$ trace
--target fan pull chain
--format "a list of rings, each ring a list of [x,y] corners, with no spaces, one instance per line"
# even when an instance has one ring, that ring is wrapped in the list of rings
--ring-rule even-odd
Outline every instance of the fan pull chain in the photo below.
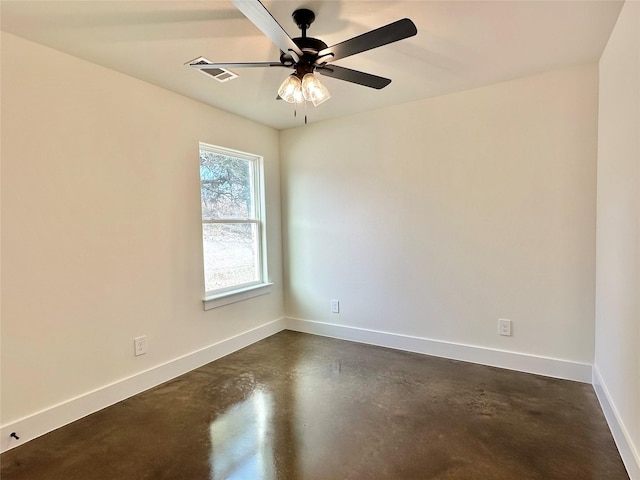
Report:
[[[307,108],[307,102],[305,99],[304,104],[304,123],[306,124],[308,123]],[[297,104],[293,103],[294,109],[294,118],[297,118]]]

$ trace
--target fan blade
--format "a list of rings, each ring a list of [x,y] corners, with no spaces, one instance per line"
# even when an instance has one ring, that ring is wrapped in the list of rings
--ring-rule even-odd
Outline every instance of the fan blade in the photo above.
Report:
[[[286,53],[291,51],[295,52],[301,58],[303,54],[299,47],[295,44],[291,38],[259,0],[232,0],[232,2],[238,9],[282,51]]]
[[[201,70],[205,70],[215,68],[221,68],[230,69],[235,68],[258,67],[287,67],[279,62],[250,62],[228,63],[217,62],[215,63],[199,63],[189,64],[189,66],[195,69]]]
[[[328,66],[317,67],[316,70],[323,75],[376,89],[381,89],[388,85],[392,80],[363,72],[350,69],[332,64]]]
[[[333,61],[375,48],[388,44],[413,36],[417,34],[417,29],[414,23],[410,19],[405,18],[371,31],[329,47],[320,51],[317,57],[327,56],[327,61]]]

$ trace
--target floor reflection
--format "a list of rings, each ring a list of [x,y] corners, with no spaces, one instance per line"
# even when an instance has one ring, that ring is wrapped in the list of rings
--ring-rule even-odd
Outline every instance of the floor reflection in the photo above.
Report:
[[[251,396],[241,403],[235,405],[228,411],[217,418],[210,426],[211,448],[211,471],[213,480],[224,479],[232,480],[251,479],[262,479],[267,480],[275,478],[273,447],[270,443],[272,437],[269,432],[273,408],[271,394],[256,389]]]

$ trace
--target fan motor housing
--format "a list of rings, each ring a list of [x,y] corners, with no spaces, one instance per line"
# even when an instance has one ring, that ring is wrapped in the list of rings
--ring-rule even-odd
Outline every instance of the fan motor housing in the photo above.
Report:
[[[292,39],[294,42],[300,49],[304,53],[297,63],[305,63],[312,64],[316,61],[318,53],[322,50],[327,48],[327,44],[319,39],[308,37],[298,37]],[[296,63],[290,53],[281,51],[280,60],[281,63],[286,66],[292,66]]]
[[[316,54],[327,47],[326,43],[318,39],[310,37],[298,37],[292,39],[294,42],[304,53],[308,52]]]

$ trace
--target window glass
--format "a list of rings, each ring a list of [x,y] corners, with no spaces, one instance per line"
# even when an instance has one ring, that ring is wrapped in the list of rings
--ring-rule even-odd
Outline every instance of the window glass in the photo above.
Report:
[[[257,229],[255,224],[203,224],[203,240],[205,267],[205,288],[207,292],[219,289],[256,282],[260,281],[259,262],[259,242]]]
[[[261,157],[200,143],[200,165],[203,253],[205,280],[205,290],[207,296],[236,291],[249,286],[265,283],[266,269],[264,228],[262,176],[262,161]]]
[[[205,150],[201,150],[200,159],[201,193],[203,219],[226,218],[255,218],[255,195],[253,187],[254,168],[253,161],[218,154]]]

